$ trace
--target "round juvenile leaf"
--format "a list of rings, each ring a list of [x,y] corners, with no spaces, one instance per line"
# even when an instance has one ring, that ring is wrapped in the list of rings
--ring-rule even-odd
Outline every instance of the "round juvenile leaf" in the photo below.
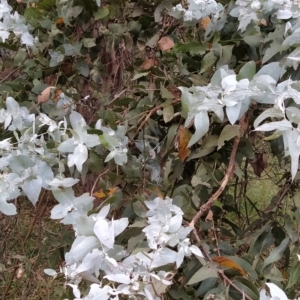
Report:
[[[158,46],[160,50],[164,51],[168,51],[172,48],[173,48],[175,44],[174,44],[173,40],[172,40],[168,37],[164,36],[166,37],[162,37],[158,42]]]
[[[142,64],[140,67],[142,70],[147,70],[151,68],[156,65],[157,65],[157,60],[152,58],[148,58],[150,59],[146,59]]]

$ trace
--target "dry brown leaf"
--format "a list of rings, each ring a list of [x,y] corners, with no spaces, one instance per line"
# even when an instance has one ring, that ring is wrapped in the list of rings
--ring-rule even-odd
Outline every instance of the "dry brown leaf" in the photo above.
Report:
[[[191,137],[191,135],[190,131],[182,126],[179,128],[178,143],[178,147],[179,157],[181,161],[183,161],[187,158],[190,153],[190,149],[187,146]]]
[[[164,36],[166,37],[162,37],[158,42],[158,46],[161,51],[168,51],[172,48],[173,48],[175,44],[174,44],[173,40],[168,37]]]
[[[56,22],[57,26],[58,25],[64,24],[64,22],[63,18],[58,18]]]
[[[224,267],[226,267],[238,271],[241,275],[246,276],[247,274],[238,264],[231,260],[225,257],[219,256],[221,257],[216,257],[212,258],[212,262],[213,261]]]
[[[262,25],[267,26],[267,21],[265,19],[261,19],[260,22]]]
[[[23,275],[25,271],[26,270],[22,267],[24,266],[19,266],[17,270],[16,268],[15,274],[17,279],[20,279]]]
[[[199,22],[200,27],[205,30],[206,30],[206,29],[209,24],[211,20],[209,16],[208,16],[204,18]]]
[[[266,169],[268,164],[267,162],[268,158],[266,154],[264,153],[255,153],[255,158],[251,160],[249,160],[250,164],[252,167],[255,174],[259,177],[260,177],[262,172]]]
[[[140,69],[147,70],[151,68],[156,65],[157,65],[157,60],[152,58],[148,58],[150,59],[147,59],[142,63],[140,67],[142,68]]]
[[[146,193],[147,197],[150,197],[154,192],[156,193],[156,197],[160,197],[161,199],[165,199],[165,197],[164,197],[162,192],[156,187],[150,187],[152,188],[145,189],[145,195]]]
[[[108,197],[106,196],[111,197],[114,193],[115,195],[115,193],[117,189],[117,187],[112,187],[114,188],[110,188],[109,187],[108,192],[106,195],[103,190],[104,189],[101,189],[98,191],[94,193],[93,192],[93,196],[99,199],[102,199]]]
[[[50,97],[51,93],[51,90],[57,88],[53,86],[50,86],[43,90],[43,92],[38,96],[37,100],[38,104],[44,103],[48,101]]]

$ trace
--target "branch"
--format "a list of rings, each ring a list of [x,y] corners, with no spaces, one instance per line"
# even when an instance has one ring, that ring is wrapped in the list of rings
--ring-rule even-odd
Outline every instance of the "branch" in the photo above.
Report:
[[[240,140],[241,134],[239,133],[240,134],[235,137],[231,154],[227,171],[223,179],[221,184],[218,189],[209,199],[206,203],[202,205],[197,213],[189,224],[190,227],[194,228],[195,223],[199,220],[199,218],[203,216],[206,211],[208,211],[225,188],[229,180],[232,176],[234,172],[235,160],[235,158],[237,150]],[[240,128],[242,129],[245,122],[246,116],[245,114],[241,119],[239,123]]]
[[[223,270],[219,269],[218,272],[223,279],[237,291],[244,297],[241,299],[254,300],[246,294],[244,294],[246,293],[237,286],[225,275]]]
[[[237,291],[241,294],[243,298],[242,299],[250,300],[254,300],[249,296],[242,290],[237,286],[234,284],[232,280],[227,277],[222,269],[219,269],[218,272],[220,277],[222,277],[224,281],[225,281]],[[212,262],[212,260],[209,255],[206,251],[205,248],[200,245],[200,239],[197,232],[195,228],[193,230],[194,237],[195,236],[198,243],[199,243],[199,247],[202,252],[207,260],[210,262]]]
[[[133,136],[131,140],[134,141],[137,136],[139,132],[145,125],[152,115],[158,110],[164,107],[164,104],[161,104],[161,105],[154,107],[148,114],[144,120],[138,128],[134,135]],[[170,105],[179,103],[182,100],[180,99],[176,99],[172,101]]]

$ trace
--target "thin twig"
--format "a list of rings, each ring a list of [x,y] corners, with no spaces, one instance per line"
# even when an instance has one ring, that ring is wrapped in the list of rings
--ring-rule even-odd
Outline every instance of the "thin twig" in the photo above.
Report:
[[[139,132],[145,125],[152,115],[158,110],[164,107],[165,104],[160,104],[162,105],[159,105],[155,107],[151,110],[150,111],[144,120],[138,128],[134,135],[133,136],[131,140],[134,141],[137,136],[139,133]],[[182,100],[180,99],[176,99],[172,101],[170,105],[179,103]]]
[[[93,196],[96,185],[99,179],[109,171],[110,170],[109,168],[107,169],[98,175],[94,182],[94,183],[90,192],[90,195]]]
[[[3,82],[8,78],[14,73],[22,68],[22,65],[17,68],[13,70],[6,76],[0,81],[1,84]]]
[[[219,269],[218,272],[223,279],[237,291],[246,299],[249,300],[254,300],[246,294],[244,294],[246,293],[237,286],[225,275],[223,270],[221,269]]]
[[[199,220],[199,218],[203,216],[205,212],[209,210],[214,203],[215,201],[224,190],[229,180],[232,176],[234,171],[235,162],[235,158],[241,135],[240,136],[240,133],[235,137],[231,154],[227,171],[223,179],[221,184],[218,189],[209,199],[206,203],[202,205],[197,213],[189,224],[190,227],[194,228],[195,223]],[[245,115],[240,121],[240,127],[242,126],[241,125],[244,121]]]
[[[26,236],[23,242],[23,250],[25,253],[25,245],[31,234],[37,221],[38,215],[41,219],[42,218],[45,212],[45,209],[44,210],[40,212],[44,197],[46,194],[46,190],[43,190],[43,191],[40,197],[39,196],[39,201],[36,210],[36,212],[30,226],[29,231],[28,231]],[[47,200],[49,199],[46,199],[45,207],[47,206]]]
[[[127,90],[128,92],[128,88],[125,89],[115,95],[113,99],[107,104],[105,105],[107,106],[111,105],[111,104],[121,97]]]

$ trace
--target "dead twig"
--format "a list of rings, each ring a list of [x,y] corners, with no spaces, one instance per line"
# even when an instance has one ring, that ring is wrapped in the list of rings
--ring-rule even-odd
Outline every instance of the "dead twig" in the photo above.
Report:
[[[134,141],[135,139],[138,135],[140,131],[145,125],[152,115],[158,110],[162,108],[163,108],[164,104],[160,104],[162,105],[159,105],[155,107],[151,110],[150,111],[144,120],[138,128],[134,135],[133,136],[131,140]],[[180,99],[174,99],[171,103],[171,105],[179,103],[182,100]]]
[[[22,65],[13,70],[7,75],[3,78],[2,79],[0,82],[1,83],[5,81],[7,79],[14,73],[19,70],[24,66]]]

